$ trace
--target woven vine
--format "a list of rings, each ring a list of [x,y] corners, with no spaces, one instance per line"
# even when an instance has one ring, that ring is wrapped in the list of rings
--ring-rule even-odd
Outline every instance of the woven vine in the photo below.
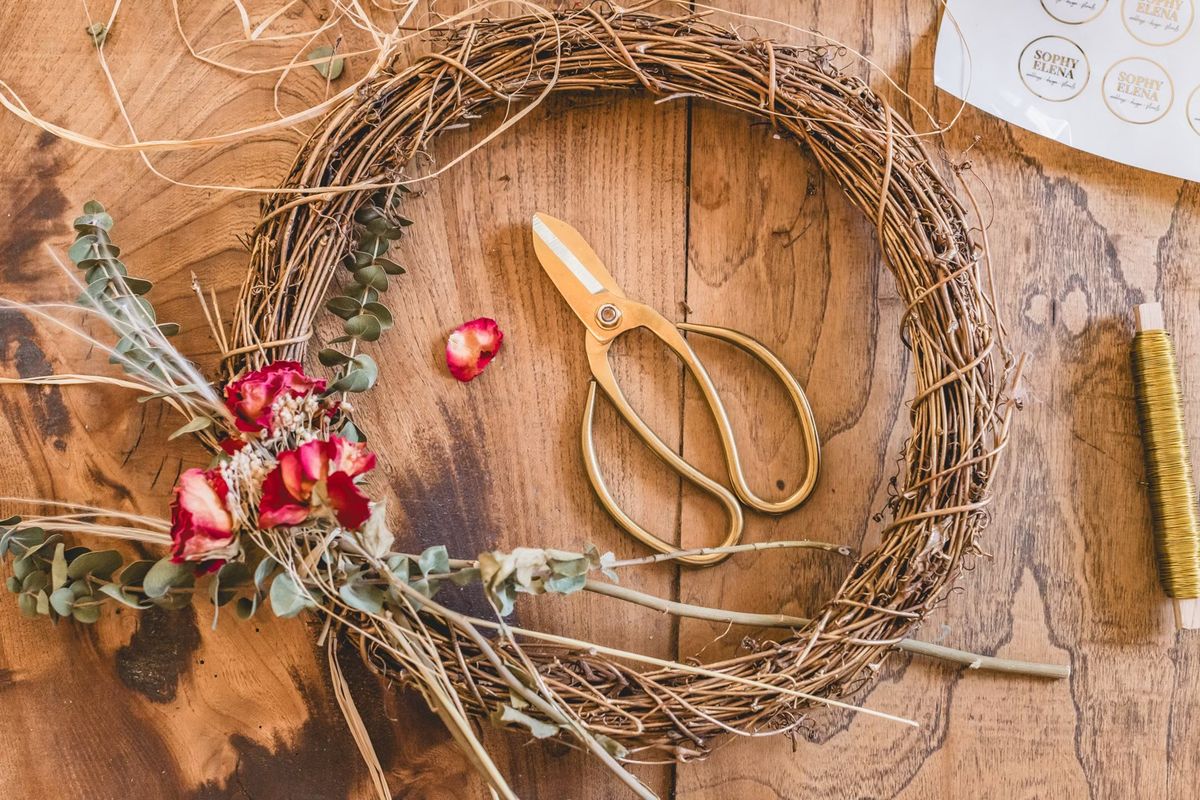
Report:
[[[514,673],[545,687],[571,716],[618,756],[643,761],[703,757],[720,735],[794,731],[819,699],[845,696],[861,686],[868,672],[942,599],[986,524],[996,460],[1006,441],[1009,404],[1003,395],[1013,366],[994,307],[983,241],[953,187],[953,171],[933,157],[909,123],[859,78],[838,71],[831,50],[745,38],[688,12],[672,17],[595,5],[576,11],[464,23],[447,31],[431,53],[406,65],[393,61],[325,117],[299,153],[283,191],[267,200],[253,238],[251,262],[235,313],[227,375],[274,360],[304,358],[312,335],[314,318],[356,241],[355,214],[412,178],[413,162],[443,130],[472,123],[494,107],[529,102],[547,94],[628,91],[693,98],[744,112],[805,149],[875,226],[880,248],[905,306],[899,334],[911,351],[915,390],[908,404],[911,433],[901,448],[877,548],[861,556],[811,623],[750,652],[694,670],[636,668],[623,659],[540,638],[516,648],[506,636],[483,642],[460,615],[432,601],[401,615],[396,626],[421,632],[468,712],[493,716],[511,701]],[[430,693],[378,638],[359,631],[363,651],[375,668],[415,684],[436,707]],[[526,714],[537,720],[548,714],[535,704]]]

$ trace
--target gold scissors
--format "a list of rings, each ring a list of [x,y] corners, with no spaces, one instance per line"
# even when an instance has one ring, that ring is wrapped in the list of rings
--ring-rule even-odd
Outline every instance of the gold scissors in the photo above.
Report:
[[[592,374],[582,422],[582,446],[588,477],[601,503],[623,529],[648,546],[662,553],[677,552],[677,547],[643,528],[617,505],[600,472],[592,435],[597,385],[602,389],[618,412],[648,447],[669,467],[723,504],[730,522],[721,547],[737,544],[744,528],[742,504],[766,514],[782,514],[799,506],[815,487],[819,465],[819,442],[813,415],[802,387],[774,353],[751,337],[731,329],[691,323],[672,324],[651,307],[627,298],[593,250],[572,226],[539,212],[532,217],[535,251],[544,270],[587,329],[586,350]],[[750,489],[744,474],[728,416],[711,378],[681,332],[699,333],[734,344],[764,364],[782,383],[796,409],[802,426],[807,463],[804,480],[788,497],[778,501],[763,500]],[[698,384],[717,425],[732,491],[697,469],[666,445],[634,410],[618,385],[607,354],[615,338],[636,328],[645,328],[677,354]],[[713,565],[726,558],[725,552],[684,557],[679,560],[695,566]]]

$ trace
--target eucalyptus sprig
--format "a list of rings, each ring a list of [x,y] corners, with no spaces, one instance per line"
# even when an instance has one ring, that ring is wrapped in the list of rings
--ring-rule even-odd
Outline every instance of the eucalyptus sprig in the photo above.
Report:
[[[102,204],[93,200],[83,205],[84,214],[73,221],[77,237],[68,252],[69,259],[84,273],[85,290],[78,299],[79,304],[99,311],[106,317],[120,338],[115,348],[120,357],[114,355],[109,361],[121,364],[127,371],[136,374],[149,373],[163,380],[170,379],[162,365],[161,347],[147,332],[147,328],[153,328],[167,338],[179,332],[178,323],[158,323],[156,312],[146,296],[154,286],[149,280],[131,276],[126,266],[119,258],[122,250],[109,238],[114,221]]]
[[[399,192],[379,192],[355,213],[355,222],[359,236],[353,249],[345,258],[343,263],[352,276],[352,283],[345,293],[331,298],[324,304],[328,311],[343,320],[343,334],[332,340],[330,345],[351,344],[345,351],[333,347],[322,349],[317,356],[323,365],[337,369],[337,377],[330,386],[330,392],[364,392],[374,385],[378,376],[378,366],[372,357],[357,353],[359,342],[373,342],[394,325],[392,312],[379,300],[389,287],[389,276],[404,275],[405,269],[388,256],[391,244],[402,236],[406,228],[414,223],[397,212],[401,195],[409,190],[399,186]]]
[[[160,392],[146,397],[171,397],[187,408],[188,422],[170,437],[204,430],[225,413],[223,405],[201,373],[167,340],[179,332],[179,324],[159,322],[154,308],[147,296],[153,287],[152,281],[130,275],[127,267],[120,258],[121,250],[109,236],[115,222],[101,203],[91,199],[83,206],[83,214],[74,220],[76,237],[68,252],[69,259],[83,272],[84,289],[76,303],[102,316],[119,338],[110,352],[110,362],[119,365],[129,374],[148,382]]]
[[[21,518],[16,516],[0,521],[0,559],[11,561],[11,574],[5,582],[9,591],[17,595],[19,609],[28,617],[47,616],[54,622],[67,617],[85,624],[96,623],[106,605],[121,605],[138,610],[153,608],[180,609],[191,604],[196,593],[197,576],[194,563],[176,564],[168,556],[158,560],[136,560],[127,564],[122,553],[114,549],[94,550],[85,546],[67,547],[60,533],[47,534],[42,527],[21,525]],[[207,576],[209,594],[216,610],[236,599],[235,611],[242,620],[252,617],[265,593],[264,582],[273,564],[269,558],[263,558],[252,579],[248,564],[233,560]]]

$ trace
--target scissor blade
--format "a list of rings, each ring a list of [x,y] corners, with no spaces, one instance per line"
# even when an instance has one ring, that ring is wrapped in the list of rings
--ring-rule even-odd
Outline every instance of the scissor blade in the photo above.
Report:
[[[607,291],[623,298],[623,294],[597,255],[573,227],[562,221],[537,212],[532,219],[535,251],[542,266],[566,300],[585,322],[589,322],[594,304],[593,296]]]

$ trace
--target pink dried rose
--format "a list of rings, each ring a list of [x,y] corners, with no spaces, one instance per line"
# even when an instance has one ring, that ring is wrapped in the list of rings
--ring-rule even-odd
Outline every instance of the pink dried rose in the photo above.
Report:
[[[226,385],[225,390],[226,405],[235,418],[236,427],[243,432],[256,433],[271,428],[273,405],[280,396],[301,397],[313,393],[325,392],[326,384],[324,380],[311,378],[304,373],[301,364],[291,361],[278,361],[245,374]]]
[[[449,370],[456,379],[466,382],[478,376],[499,351],[503,340],[503,334],[494,319],[482,317],[467,322],[455,329],[448,339],[446,349],[446,359]]]
[[[315,511],[330,509],[342,527],[353,530],[360,527],[370,516],[370,500],[355,484],[353,479],[375,468],[376,456],[367,451],[362,443],[353,443],[339,436],[333,436],[328,440],[315,440],[280,454],[277,465],[265,479],[258,514],[259,527],[268,528],[301,524]]]
[[[191,562],[209,562],[203,565],[210,569],[216,569],[237,552],[237,541],[234,535],[234,521],[227,504],[229,489],[219,469],[191,468],[182,473],[175,487],[172,508],[171,536],[172,540],[171,560],[176,563]]]

